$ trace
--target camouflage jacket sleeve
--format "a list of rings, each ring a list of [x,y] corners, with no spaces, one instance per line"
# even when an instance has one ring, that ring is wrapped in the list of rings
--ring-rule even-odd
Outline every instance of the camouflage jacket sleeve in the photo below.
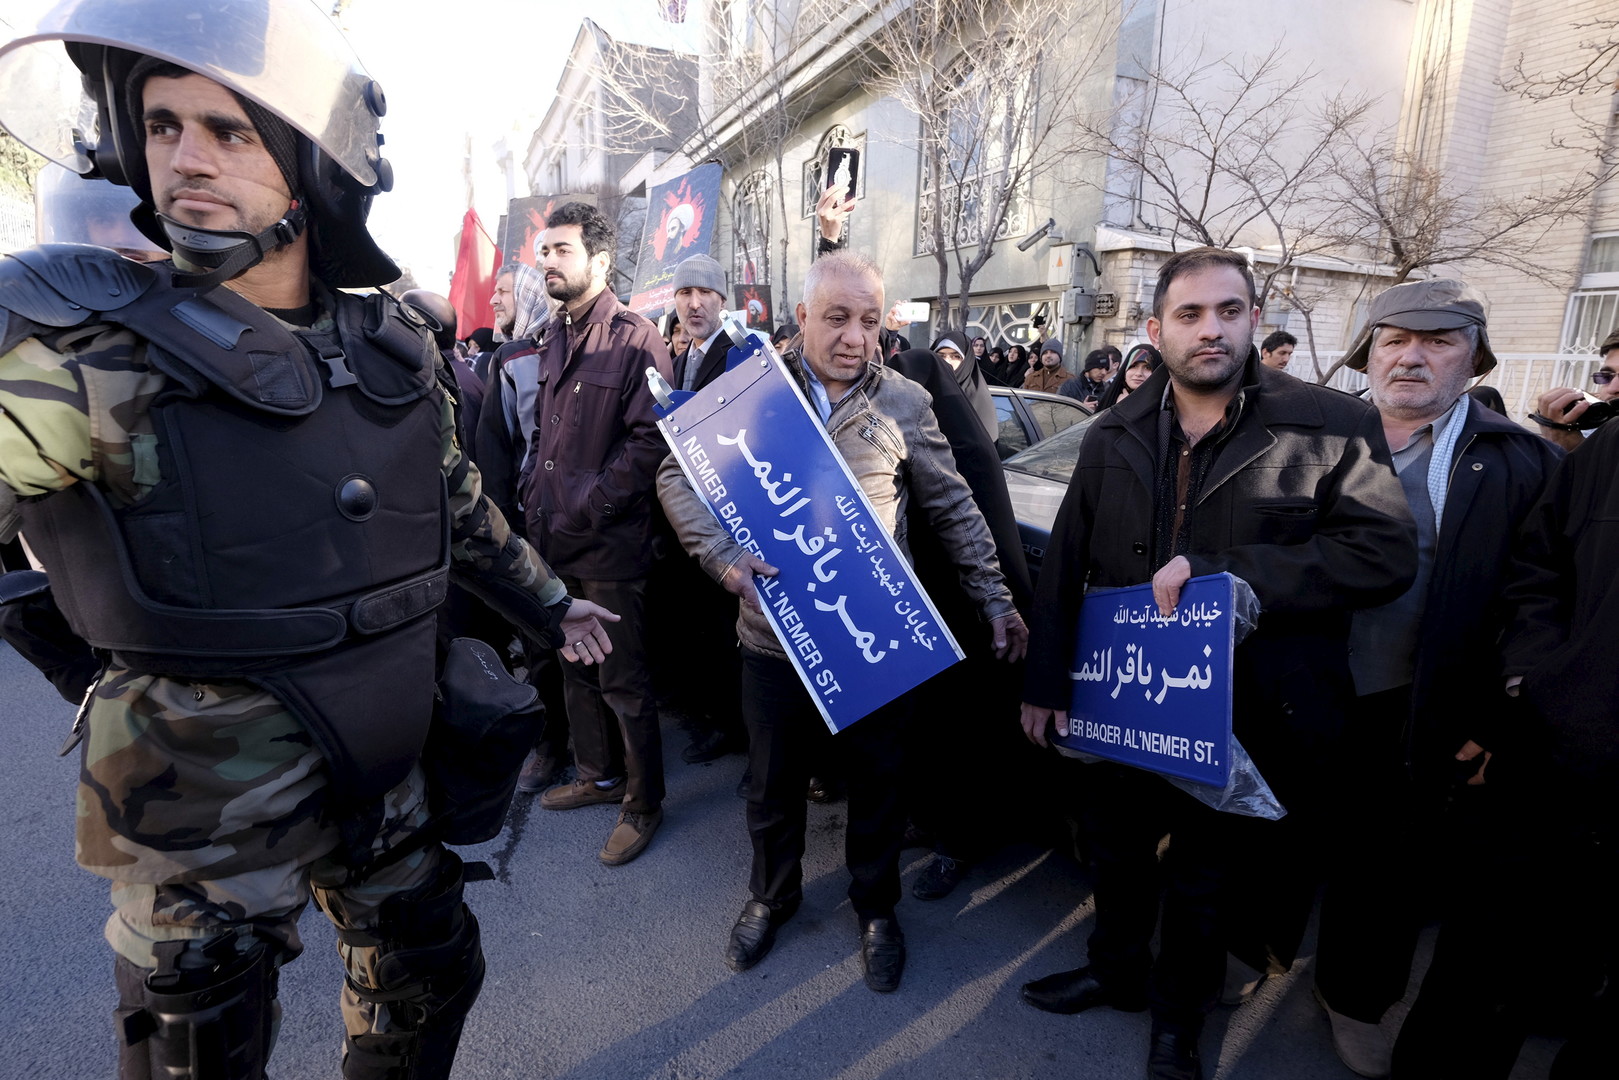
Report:
[[[463,452],[456,433],[453,405],[448,397],[441,395],[442,468],[448,483],[452,523],[453,569],[460,582],[489,601],[489,590],[510,595],[513,588],[532,595],[543,606],[555,604],[566,595],[566,587],[534,549],[511,530],[503,514],[483,495],[479,470]],[[508,603],[494,602],[503,615],[525,621]]]
[[[117,502],[130,502],[147,492],[157,479],[156,443],[146,406],[163,384],[163,376],[146,366],[144,346],[127,330],[93,325],[26,338],[0,358],[0,481],[21,497],[59,491],[78,481],[96,482]]]

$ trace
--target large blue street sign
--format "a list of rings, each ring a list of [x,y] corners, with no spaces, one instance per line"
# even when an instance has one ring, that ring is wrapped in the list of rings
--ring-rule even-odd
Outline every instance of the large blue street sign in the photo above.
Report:
[[[1229,574],[1215,574],[1189,580],[1173,615],[1160,616],[1150,585],[1087,592],[1081,606],[1076,651],[1070,675],[1073,687],[1067,735],[1057,734],[1058,743],[1099,757],[1223,789],[1229,777],[1232,715],[1232,662],[1234,646],[1233,583]]]
[[[730,369],[695,395],[679,394],[659,425],[692,487],[740,545],[780,570],[776,578],[754,578],[766,616],[829,728],[836,733],[960,660],[964,655],[781,360],[761,337],[753,336],[747,353],[732,350]]]

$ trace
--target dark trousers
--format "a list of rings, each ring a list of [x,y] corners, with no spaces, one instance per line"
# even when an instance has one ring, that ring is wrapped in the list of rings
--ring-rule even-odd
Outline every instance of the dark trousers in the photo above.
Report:
[[[1321,913],[1315,981],[1324,999],[1333,1009],[1357,1020],[1373,1024],[1406,993],[1421,927],[1437,915],[1443,919],[1476,880],[1477,868],[1498,836],[1497,785],[1468,786],[1464,780],[1481,763],[1447,765],[1433,760],[1437,751],[1426,750],[1419,781],[1405,762],[1408,756],[1406,726],[1413,714],[1409,686],[1357,698],[1342,745],[1344,799],[1325,844],[1331,855],[1324,865],[1326,886]]]
[[[563,687],[579,778],[587,780],[609,779],[623,773],[627,778],[624,810],[644,813],[658,808],[665,794],[659,717],[647,672],[644,635],[644,581],[585,581],[564,577],[570,595],[596,603],[621,616],[619,623],[605,623],[613,651],[602,664],[589,666],[563,662]]]
[[[648,653],[649,669],[656,695],[684,712],[698,733],[717,731],[740,739],[743,735],[740,700],[741,666],[736,627],[738,610],[737,599],[717,584],[682,550],[676,549],[654,561],[647,583],[647,629],[657,646]],[[692,677],[700,670],[702,678]]]
[[[1315,974],[1316,987],[1331,1008],[1361,1022],[1374,1023],[1405,993],[1434,875],[1425,870],[1431,860],[1449,861],[1442,846],[1436,846],[1439,807],[1426,805],[1417,797],[1405,764],[1405,728],[1411,714],[1410,686],[1356,698],[1343,742],[1343,766],[1354,791],[1352,808],[1332,823],[1332,857],[1325,866],[1326,888],[1322,904]]]
[[[1009,665],[968,644],[968,658],[933,677],[913,692],[905,764],[905,792],[910,821],[932,837],[939,854],[971,863],[1025,832],[1026,822],[1052,817],[1049,809],[1037,814],[1034,801],[1050,790],[1050,756],[1039,752],[1023,737],[1018,721],[1018,704],[1023,670],[1021,665]],[[1015,776],[1020,780],[990,806],[962,795],[983,776]]]
[[[1504,797],[1512,802],[1486,852],[1470,866],[1464,889],[1446,913],[1428,972],[1396,1041],[1393,1063],[1396,1080],[1457,1076],[1473,1080],[1504,1080],[1510,1075],[1527,1034],[1547,1026],[1570,1035],[1551,1068],[1552,1080],[1581,1080],[1612,1075],[1612,1036],[1619,1027],[1619,995],[1613,982],[1619,970],[1619,935],[1611,911],[1612,885],[1619,877],[1619,816],[1614,812],[1611,781],[1590,782],[1558,773],[1526,778],[1521,787],[1508,771],[1516,763],[1503,755],[1490,765]]]
[[[526,681],[538,690],[543,709],[543,715],[536,733],[534,748],[536,754],[564,764],[568,758],[569,736],[569,723],[563,683],[563,668],[568,664],[554,649],[542,648],[532,642],[525,642],[525,651],[528,674]]]
[[[1086,786],[1084,814],[1093,866],[1095,925],[1088,946],[1089,963],[1099,981],[1127,993],[1148,991],[1154,1022],[1196,1033],[1218,997],[1225,970],[1226,936],[1221,890],[1235,845],[1245,840],[1232,816],[1209,809],[1150,773],[1106,763],[1072,766],[1080,771],[1074,782]],[[1159,951],[1155,961],[1149,944],[1159,921],[1162,888],[1162,920]],[[1161,865],[1156,852],[1166,833],[1172,838]]]
[[[899,862],[905,819],[900,780],[906,710],[903,699],[883,707],[833,736],[790,663],[743,648],[742,710],[748,733],[751,774],[746,815],[753,849],[750,890],[754,898],[775,909],[795,907],[802,895],[802,860],[805,844],[807,784],[819,750],[834,758],[848,783],[848,820],[845,839],[846,863],[853,877],[847,894],[860,921],[892,915],[900,895]]]

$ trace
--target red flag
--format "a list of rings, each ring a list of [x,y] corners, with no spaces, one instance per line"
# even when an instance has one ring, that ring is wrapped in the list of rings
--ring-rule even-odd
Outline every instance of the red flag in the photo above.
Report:
[[[456,263],[449,292],[449,299],[457,314],[458,322],[457,337],[463,339],[479,327],[492,326],[494,317],[490,301],[494,291],[495,276],[501,260],[500,252],[483,227],[475,209],[469,208],[464,216]]]

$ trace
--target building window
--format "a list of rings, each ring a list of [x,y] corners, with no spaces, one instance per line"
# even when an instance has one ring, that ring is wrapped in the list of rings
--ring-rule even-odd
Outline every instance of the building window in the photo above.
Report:
[[[733,283],[741,285],[770,282],[770,248],[771,225],[770,203],[773,192],[773,181],[768,173],[760,171],[752,174],[738,184],[733,203]]]
[[[1601,341],[1619,325],[1619,233],[1592,236],[1579,288],[1570,296],[1559,352],[1566,355],[1595,357]],[[1581,385],[1578,381],[1562,385]]]
[[[855,135],[844,125],[834,125],[826,131],[818,143],[812,157],[803,164],[802,217],[813,219],[816,205],[826,186],[824,173],[829,152],[834,148],[854,148],[861,152],[862,166],[856,182],[855,198],[863,197],[865,193],[865,134]]]
[[[1571,296],[1560,352],[1565,354],[1595,356],[1600,342],[1619,325],[1619,289],[1577,291]]]
[[[1619,273],[1619,234],[1593,237],[1585,269],[1586,275]]]
[[[1045,332],[1053,329],[1050,323],[1055,309],[1049,300],[995,304],[969,307],[967,334],[969,338],[984,336],[992,346],[1020,344],[1032,350],[1045,338]]]
[[[976,245],[990,229],[998,240],[1025,234],[1030,219],[1028,177],[1017,175],[1026,157],[1026,103],[1035,90],[1033,73],[1013,86],[1002,86],[977,77],[969,57],[963,56],[944,77],[951,88],[940,96],[950,124],[934,139],[924,129],[915,254],[933,254],[941,234],[947,249]],[[1012,186],[1004,215],[997,215],[1001,196]]]

